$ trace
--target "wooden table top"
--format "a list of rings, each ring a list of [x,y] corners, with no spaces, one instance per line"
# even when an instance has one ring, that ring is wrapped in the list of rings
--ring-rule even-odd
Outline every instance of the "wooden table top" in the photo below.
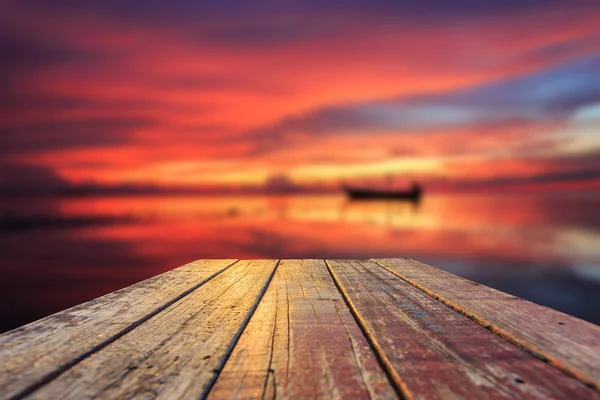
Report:
[[[408,258],[361,260],[200,260],[0,335],[0,399],[130,399],[331,398],[484,399],[600,399],[600,327],[568,315],[498,291]]]

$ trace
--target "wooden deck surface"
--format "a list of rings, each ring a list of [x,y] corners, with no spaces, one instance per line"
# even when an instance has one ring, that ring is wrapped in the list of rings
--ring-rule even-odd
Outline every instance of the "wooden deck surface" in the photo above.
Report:
[[[446,399],[600,399],[600,327],[439,270],[411,259],[365,260],[204,260],[195,262],[0,335],[0,399],[177,399],[283,398]]]

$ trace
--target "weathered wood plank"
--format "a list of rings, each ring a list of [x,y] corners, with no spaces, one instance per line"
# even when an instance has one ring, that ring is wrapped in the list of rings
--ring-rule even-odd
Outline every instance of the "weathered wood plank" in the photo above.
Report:
[[[291,260],[282,261],[264,297],[237,344],[210,393],[208,398],[219,399],[269,398],[330,398],[335,399],[358,398],[397,398],[396,394],[378,363],[372,350],[353,318],[322,260]]]
[[[585,321],[490,288],[410,259],[383,259],[374,261],[407,282],[512,342],[545,359],[551,364],[584,382],[600,390],[600,327]]]
[[[179,301],[120,338],[86,358],[32,394],[29,398],[46,399],[87,399],[91,398],[114,399],[139,398],[150,399],[199,398],[205,395],[227,358],[264,293],[277,265],[275,260],[240,261]]]
[[[0,335],[0,398],[18,398],[52,378],[82,358],[118,337],[196,288],[235,262],[235,260],[207,260],[194,262],[126,288],[55,314],[7,333]]]
[[[390,376],[406,398],[415,399],[482,398],[520,398],[537,399],[562,398],[599,399],[600,394],[536,358],[410,285],[371,261],[327,261],[331,272],[350,306],[379,355]]]

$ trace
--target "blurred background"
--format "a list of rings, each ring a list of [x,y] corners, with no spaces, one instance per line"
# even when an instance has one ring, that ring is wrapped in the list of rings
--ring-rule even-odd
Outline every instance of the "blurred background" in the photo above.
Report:
[[[589,1],[490,0],[435,3],[398,0],[273,1],[105,0],[1,0],[0,9],[0,331],[5,331],[200,258],[361,258],[407,256],[504,291],[600,324],[600,3]],[[355,199],[358,190],[370,199]]]

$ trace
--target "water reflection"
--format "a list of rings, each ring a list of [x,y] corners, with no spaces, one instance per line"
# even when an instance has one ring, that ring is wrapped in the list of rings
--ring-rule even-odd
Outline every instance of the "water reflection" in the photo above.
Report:
[[[514,196],[429,196],[418,204],[389,201],[352,202],[341,196],[206,196],[105,197],[0,199],[0,249],[3,255],[0,289],[1,329],[5,330],[127,285],[198,258],[296,258],[305,257],[356,258],[408,256],[499,289],[595,322],[600,323],[600,218],[598,198]]]

